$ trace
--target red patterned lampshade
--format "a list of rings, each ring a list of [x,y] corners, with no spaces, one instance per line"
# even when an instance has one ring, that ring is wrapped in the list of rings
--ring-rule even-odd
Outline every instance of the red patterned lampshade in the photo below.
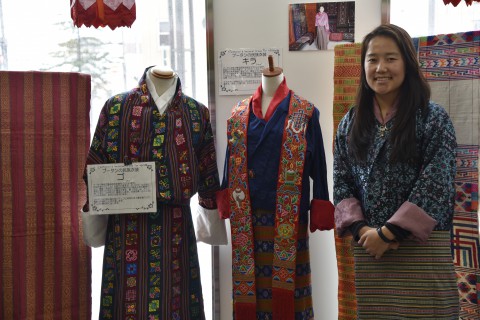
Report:
[[[452,5],[456,7],[462,0],[443,0],[444,4],[447,5],[451,3]],[[480,2],[480,0],[463,0],[465,1],[467,6],[468,6],[472,5],[473,1]]]
[[[88,27],[94,26],[96,28],[108,26],[113,30],[117,27],[130,27],[136,19],[136,13],[135,0],[70,0],[71,4],[71,16],[76,26],[80,28],[83,24]]]

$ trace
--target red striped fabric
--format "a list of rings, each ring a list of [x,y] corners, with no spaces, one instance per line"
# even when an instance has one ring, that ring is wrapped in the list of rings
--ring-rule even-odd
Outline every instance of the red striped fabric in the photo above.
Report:
[[[89,144],[90,75],[74,73],[18,72],[0,72],[0,279],[2,293],[0,300],[0,319],[89,319],[91,315],[91,251],[82,242],[79,211],[85,200],[85,186],[82,178],[83,168]]]

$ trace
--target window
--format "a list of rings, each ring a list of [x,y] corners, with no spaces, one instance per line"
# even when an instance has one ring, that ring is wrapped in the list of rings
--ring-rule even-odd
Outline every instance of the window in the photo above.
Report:
[[[160,22],[159,25],[159,46],[162,47],[170,47],[170,24],[167,20],[166,22]]]
[[[145,68],[152,65],[164,65],[170,67],[178,73],[185,93],[208,106],[206,50],[205,1],[182,0],[136,1],[136,20],[131,28],[103,29],[88,28],[83,26],[79,28],[74,27],[71,19],[69,1],[62,0],[39,1],[33,0],[0,0],[0,70],[24,71],[31,70],[78,72],[92,74],[91,131],[95,128],[100,110],[106,100],[113,95],[132,88],[136,85]],[[199,250],[206,318],[211,319],[212,303],[211,266],[211,246],[198,244]],[[92,250],[93,269],[92,284],[92,315],[95,320],[98,316],[103,248]],[[192,205],[192,211],[197,210]]]
[[[390,0],[390,22],[398,25],[403,28],[413,37],[461,32],[479,30],[480,28],[480,3],[474,1],[470,7],[462,0],[460,4],[456,7],[450,4],[446,6],[442,0],[429,0],[425,1],[411,0]]]

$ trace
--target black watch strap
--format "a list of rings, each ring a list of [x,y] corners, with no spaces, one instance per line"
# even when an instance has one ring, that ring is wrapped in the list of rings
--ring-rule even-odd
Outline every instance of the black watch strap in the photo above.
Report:
[[[391,243],[395,242],[395,240],[391,240],[386,237],[383,233],[381,227],[380,227],[376,229],[377,232],[380,237],[383,241],[387,243]]]

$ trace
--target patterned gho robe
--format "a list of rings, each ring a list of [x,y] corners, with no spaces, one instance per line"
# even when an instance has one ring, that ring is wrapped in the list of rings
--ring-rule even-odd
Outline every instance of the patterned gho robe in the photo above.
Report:
[[[192,196],[198,192],[200,207],[207,209],[215,209],[214,193],[219,189],[219,182],[214,144],[208,109],[193,99],[183,94],[178,79],[175,95],[163,114],[159,113],[146,84],[146,72],[137,87],[127,92],[113,96],[105,104],[101,112],[86,164],[122,163],[126,157],[133,162],[155,161],[157,186],[157,212],[148,214],[119,214],[109,216],[104,256],[101,292],[100,319],[165,319],[205,319],[196,242],[189,203]]]
[[[366,163],[360,163],[349,155],[348,138],[355,114],[354,109],[350,110],[340,122],[335,141],[334,164],[334,201],[336,206],[335,217],[337,231],[343,236],[354,221],[364,220],[371,227],[380,227],[389,222],[410,232],[410,237],[401,242],[398,250],[387,251],[379,261],[367,254],[362,247],[354,242],[355,280],[359,319],[398,319],[409,318],[432,319],[458,319],[458,296],[453,269],[453,262],[450,250],[450,231],[452,224],[455,191],[454,180],[456,172],[455,152],[456,142],[454,128],[448,115],[442,107],[431,102],[424,116],[418,110],[416,116],[416,145],[421,159],[416,163],[390,163],[388,159],[392,151],[390,136],[395,117],[387,122],[386,131],[382,133],[380,124],[377,120],[372,144],[368,151]],[[373,295],[376,303],[371,303]]]

